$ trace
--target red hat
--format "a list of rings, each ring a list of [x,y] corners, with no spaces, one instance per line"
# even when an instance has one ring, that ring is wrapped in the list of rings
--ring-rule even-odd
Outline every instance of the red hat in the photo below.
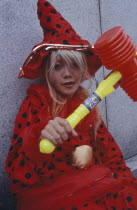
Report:
[[[38,8],[37,10],[39,21],[40,19],[40,24],[43,30],[44,36],[43,42],[40,43],[35,46],[34,47],[20,70],[18,77],[21,78],[35,79],[44,75],[42,64],[43,64],[43,61],[52,49],[62,49],[75,50],[84,51],[87,55],[87,59],[89,67],[89,73],[92,77],[94,75],[96,71],[100,68],[101,64],[101,62],[98,56],[94,54],[94,49],[93,49],[91,44],[86,40],[80,39],[82,38],[78,35],[77,35],[75,31],[72,27],[60,14],[48,1],[44,0],[39,0],[37,4]]]

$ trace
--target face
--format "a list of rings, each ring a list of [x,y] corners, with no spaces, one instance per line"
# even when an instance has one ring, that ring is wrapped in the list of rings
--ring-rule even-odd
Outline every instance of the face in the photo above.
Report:
[[[53,69],[51,73],[51,78],[52,84],[56,90],[58,92],[65,97],[68,98],[73,96],[77,90],[81,82],[82,74],[82,70],[74,63],[71,67],[67,65],[67,64],[60,60],[57,60]]]

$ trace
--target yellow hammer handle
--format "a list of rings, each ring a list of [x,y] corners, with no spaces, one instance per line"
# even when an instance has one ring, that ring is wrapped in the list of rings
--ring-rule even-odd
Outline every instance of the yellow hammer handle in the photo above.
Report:
[[[91,96],[86,99],[81,105],[79,105],[77,109],[68,117],[66,119],[69,123],[72,128],[76,128],[75,127],[92,109],[105,97],[115,91],[115,89],[119,86],[119,82],[122,76],[120,72],[116,71],[113,71],[100,83],[97,89],[93,92]],[[55,146],[52,142],[47,139],[42,139],[40,142],[40,152],[48,154],[54,151],[55,147]]]

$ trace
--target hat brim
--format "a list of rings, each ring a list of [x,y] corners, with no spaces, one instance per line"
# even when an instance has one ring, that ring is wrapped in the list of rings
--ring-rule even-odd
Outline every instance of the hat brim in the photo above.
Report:
[[[18,78],[20,78],[35,79],[44,76],[43,65],[43,61],[47,58],[51,51],[52,50],[59,49],[63,49],[81,51],[85,52],[87,59],[88,68],[89,72],[88,72],[91,77],[94,76],[94,75],[96,72],[102,65],[101,61],[98,56],[94,53],[94,49],[92,46],[88,45],[73,45],[55,44],[48,44],[44,42],[42,42],[37,45],[37,46],[34,47],[29,55],[25,61],[23,65],[20,69],[20,71],[18,75]],[[89,78],[84,78],[87,79]]]

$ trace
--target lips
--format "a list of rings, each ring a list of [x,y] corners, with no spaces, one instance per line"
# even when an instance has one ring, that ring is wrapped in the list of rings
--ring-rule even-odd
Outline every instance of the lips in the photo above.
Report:
[[[68,88],[72,87],[75,83],[73,82],[67,82],[63,83],[63,87],[64,86]]]

